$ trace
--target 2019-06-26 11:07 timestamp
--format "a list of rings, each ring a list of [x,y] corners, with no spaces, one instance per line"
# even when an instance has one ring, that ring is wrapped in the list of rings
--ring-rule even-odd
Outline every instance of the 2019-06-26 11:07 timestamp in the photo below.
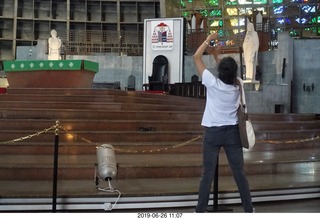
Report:
[[[170,219],[175,219],[175,218],[177,219],[182,218],[183,214],[184,213],[137,213],[137,218],[143,219],[144,218],[157,218],[162,219],[160,218],[164,219],[168,218],[168,219],[172,218]]]

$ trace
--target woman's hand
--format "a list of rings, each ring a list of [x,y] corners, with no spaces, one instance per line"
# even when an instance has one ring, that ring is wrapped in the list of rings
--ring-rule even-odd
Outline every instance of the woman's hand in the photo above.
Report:
[[[215,32],[211,33],[211,34],[207,36],[206,40],[209,44],[211,42],[209,41],[216,40],[218,39],[218,34]]]
[[[212,55],[213,55],[215,60],[217,64],[220,62],[219,54],[221,54],[221,49],[222,47],[220,43],[218,42],[217,41],[219,36],[218,35],[216,32],[214,32],[209,35],[208,36],[206,40],[206,43],[207,41],[209,45],[210,45],[211,40],[212,41],[216,41],[215,42],[214,46],[210,46],[208,47],[210,47],[209,51],[207,52]]]
[[[212,33],[208,36],[207,37],[205,41],[200,45],[196,51],[193,56],[194,62],[199,75],[202,76],[203,71],[207,68],[206,67],[202,59],[203,52],[208,48],[206,47],[210,47],[210,41],[219,39],[218,38],[218,34],[214,32],[215,33]],[[219,60],[218,56],[214,54],[215,58],[218,64]]]

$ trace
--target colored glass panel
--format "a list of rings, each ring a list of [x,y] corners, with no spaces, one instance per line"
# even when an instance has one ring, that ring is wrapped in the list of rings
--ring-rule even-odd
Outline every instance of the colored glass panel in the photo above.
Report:
[[[188,0],[181,0],[183,3],[182,7],[188,11],[187,18],[190,19],[191,15],[197,12],[201,14],[203,17],[207,17],[207,27],[213,27],[227,29],[234,34],[242,34],[242,25],[245,26],[241,20],[247,17],[251,17],[259,12],[262,13],[263,21],[269,21],[261,30],[270,31],[271,37],[271,41],[277,35],[276,32],[281,31],[289,31],[296,37],[296,33],[303,34],[303,31],[308,36],[313,33],[313,35],[319,35],[320,11],[319,0],[191,0],[189,3]],[[219,17],[219,20],[213,19]]]

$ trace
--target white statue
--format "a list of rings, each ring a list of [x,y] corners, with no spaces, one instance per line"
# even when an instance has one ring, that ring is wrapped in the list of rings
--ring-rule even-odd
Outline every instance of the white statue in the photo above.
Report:
[[[57,37],[57,33],[55,29],[51,30],[51,36],[48,40],[49,51],[48,56],[48,60],[61,60],[60,52],[61,44],[62,46],[61,39]]]
[[[255,81],[256,69],[257,64],[258,60],[259,40],[257,32],[254,30],[254,26],[248,19],[247,26],[247,32],[244,41],[243,46],[244,58],[246,69],[246,80],[253,81]]]

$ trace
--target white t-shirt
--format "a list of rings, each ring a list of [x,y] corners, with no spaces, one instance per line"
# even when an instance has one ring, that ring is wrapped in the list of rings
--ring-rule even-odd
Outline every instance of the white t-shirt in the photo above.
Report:
[[[207,127],[219,126],[230,125],[234,125],[238,123],[237,112],[240,100],[239,96],[240,94],[239,90],[239,86],[224,84],[220,79],[216,77],[209,71],[205,69],[202,76],[202,84],[206,86],[207,91],[206,92],[207,97],[206,98],[206,104],[203,116],[201,125]]]

